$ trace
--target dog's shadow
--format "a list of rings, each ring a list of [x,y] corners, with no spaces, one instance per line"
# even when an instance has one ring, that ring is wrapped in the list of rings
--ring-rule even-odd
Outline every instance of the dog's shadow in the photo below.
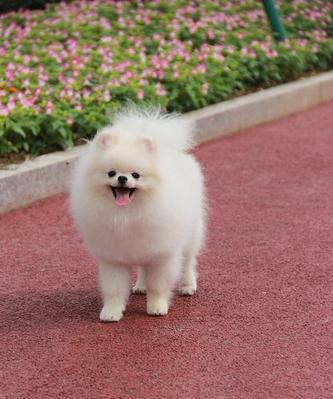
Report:
[[[28,291],[4,294],[0,295],[0,333],[12,333],[33,331],[44,329],[76,325],[99,324],[99,314],[101,307],[101,302],[100,295],[97,288],[82,288],[80,289],[71,289],[40,291]],[[146,299],[144,295],[131,295],[125,314],[126,319],[139,320],[146,314],[145,307]],[[186,300],[183,296],[181,300],[175,296],[174,302],[180,302],[182,311],[189,309],[190,303],[190,297]]]
[[[100,304],[100,300],[99,295],[96,289],[77,289],[75,290],[68,290],[40,292],[31,291],[22,293],[8,294],[0,295],[1,310],[0,317],[0,331],[25,331],[35,329],[46,328],[61,324],[86,323],[94,323],[97,321]]]

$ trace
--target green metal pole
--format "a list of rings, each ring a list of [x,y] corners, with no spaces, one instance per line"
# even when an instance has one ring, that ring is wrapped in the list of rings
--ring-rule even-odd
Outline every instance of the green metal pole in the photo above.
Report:
[[[274,33],[275,38],[277,41],[281,41],[285,40],[286,36],[284,28],[277,11],[274,0],[262,0],[263,2],[264,8]]]

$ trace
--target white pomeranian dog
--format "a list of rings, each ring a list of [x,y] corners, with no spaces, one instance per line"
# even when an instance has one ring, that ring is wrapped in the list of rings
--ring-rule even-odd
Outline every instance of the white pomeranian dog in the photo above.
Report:
[[[103,304],[100,316],[101,321],[118,321],[122,318],[130,292],[131,267],[139,267],[137,280],[132,293],[147,293],[147,314],[152,315],[167,315],[172,292],[178,281],[180,295],[191,295],[195,293],[197,286],[196,258],[204,240],[204,200],[203,177],[200,167],[193,155],[187,153],[193,144],[193,124],[183,117],[171,114],[163,114],[157,109],[142,109],[132,106],[118,113],[115,117],[113,125],[103,128],[88,145],[75,167],[70,196],[72,214],[87,247],[99,264],[99,278]]]

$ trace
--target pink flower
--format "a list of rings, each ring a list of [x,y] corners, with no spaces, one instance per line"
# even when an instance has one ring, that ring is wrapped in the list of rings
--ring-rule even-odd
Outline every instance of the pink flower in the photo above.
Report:
[[[193,69],[193,74],[197,74],[200,73],[204,74],[206,72],[206,68],[205,64],[202,63],[198,65],[194,68]]]
[[[12,99],[10,99],[7,105],[7,109],[10,111],[14,109],[16,106],[16,104],[14,100]]]
[[[34,101],[31,99],[22,99],[20,102],[23,107],[28,108],[32,107],[34,105]]]
[[[207,32],[207,36],[208,38],[213,39],[215,36],[215,34],[213,30],[209,29]]]
[[[9,70],[8,69],[5,73],[5,75],[6,79],[10,81],[14,80],[15,76],[15,73],[13,71]]]
[[[159,82],[158,82],[155,87],[156,93],[157,95],[161,96],[165,96],[167,93],[164,88],[163,88]]]
[[[82,96],[85,98],[89,97],[91,93],[88,89],[83,89],[82,92]]]
[[[30,62],[30,56],[25,54],[23,57],[23,63],[26,64]]]
[[[9,114],[9,110],[7,106],[2,106],[0,103],[0,116],[8,116]]]
[[[241,54],[244,56],[248,55],[248,49],[246,48],[242,48],[241,50]]]
[[[209,86],[207,82],[205,82],[202,86],[202,92],[203,94],[207,94],[208,92]]]
[[[213,56],[215,60],[219,61],[223,61],[224,59],[223,55],[219,53],[214,53]]]
[[[45,108],[45,112],[48,116],[49,115],[52,113],[53,106],[53,103],[50,101],[48,101]]]
[[[143,90],[139,90],[137,93],[137,97],[141,100],[144,98],[144,94]]]
[[[29,79],[24,79],[22,82],[22,86],[26,88],[29,86]]]
[[[108,36],[104,36],[101,38],[101,42],[106,43],[107,43],[112,41],[112,37]]]
[[[260,46],[262,50],[266,52],[267,50],[268,52],[269,48],[267,44],[266,43],[262,43]]]
[[[103,94],[103,99],[107,102],[109,102],[111,100],[111,96],[109,91],[107,90],[105,90]]]

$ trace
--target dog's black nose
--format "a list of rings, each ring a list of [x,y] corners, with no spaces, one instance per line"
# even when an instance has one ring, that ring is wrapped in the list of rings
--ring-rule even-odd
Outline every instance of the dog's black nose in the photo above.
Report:
[[[125,185],[128,179],[126,176],[120,176],[118,177],[118,181],[121,185]]]

